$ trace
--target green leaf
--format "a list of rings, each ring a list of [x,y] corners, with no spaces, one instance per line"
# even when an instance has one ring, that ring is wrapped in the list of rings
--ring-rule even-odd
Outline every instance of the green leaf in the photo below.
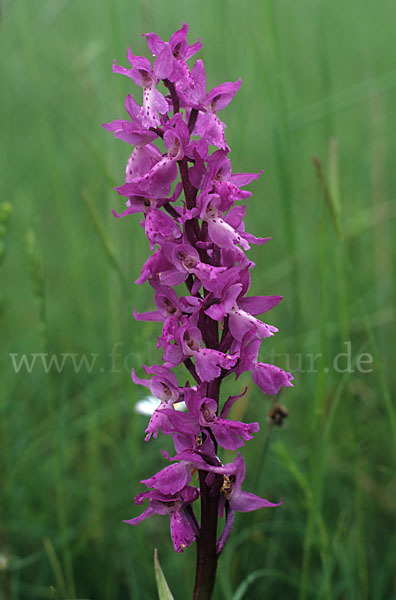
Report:
[[[50,586],[50,590],[52,598],[55,600],[60,600],[60,598],[56,590],[53,586]]]
[[[170,590],[162,570],[158,558],[158,552],[156,548],[154,551],[154,564],[156,581],[159,600],[175,600]]]

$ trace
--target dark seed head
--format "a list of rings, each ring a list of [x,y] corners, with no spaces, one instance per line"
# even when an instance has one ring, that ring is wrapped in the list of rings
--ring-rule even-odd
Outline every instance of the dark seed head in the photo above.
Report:
[[[286,408],[279,404],[274,404],[268,414],[268,416],[269,420],[272,425],[281,426],[282,426],[284,419],[288,417],[288,412]]]

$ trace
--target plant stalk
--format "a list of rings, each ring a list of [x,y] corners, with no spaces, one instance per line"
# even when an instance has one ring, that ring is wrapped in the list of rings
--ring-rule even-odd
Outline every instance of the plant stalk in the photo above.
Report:
[[[196,578],[193,596],[193,600],[208,600],[212,599],[215,582],[218,558],[216,547],[217,543],[217,527],[218,515],[219,493],[223,480],[223,476],[216,476],[216,484],[208,487],[205,481],[208,473],[200,470],[199,475],[201,499],[201,522],[200,533],[197,539]]]

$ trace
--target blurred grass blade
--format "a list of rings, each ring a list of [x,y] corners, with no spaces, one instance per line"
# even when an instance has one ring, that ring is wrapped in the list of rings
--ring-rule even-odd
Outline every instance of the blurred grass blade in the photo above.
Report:
[[[0,267],[4,260],[6,253],[6,240],[9,229],[9,225],[11,210],[11,204],[8,202],[4,202],[0,204]],[[3,312],[4,302],[3,292],[0,295],[0,317]]]
[[[9,224],[11,212],[11,204],[8,202],[4,202],[0,204],[0,265],[3,261],[5,256],[6,251],[6,247],[5,243],[9,228]]]
[[[368,312],[361,297],[357,299],[360,309],[362,322],[372,349],[379,384],[383,397],[392,433],[394,445],[396,445],[396,411],[392,401],[392,397],[383,368],[381,358],[368,316]],[[339,204],[331,186],[326,178],[321,161],[316,157],[312,158],[317,174],[319,180],[323,187],[324,196],[343,250],[346,272],[349,277],[350,282],[353,283],[355,278],[355,266],[350,259],[339,218]],[[331,160],[334,169],[334,164],[337,160],[333,157]]]
[[[363,103],[375,96],[393,91],[396,87],[396,70],[380,74],[374,77],[360,82],[337,93],[333,93],[324,97],[319,101],[298,110],[291,114],[289,120],[289,126],[292,132],[306,127],[324,118],[324,116],[333,115],[351,108]]]
[[[340,222],[340,207],[337,196],[325,175],[322,163],[318,157],[314,156],[312,159],[317,175],[319,181],[323,187],[324,197],[331,216],[333,221],[334,226],[338,236],[341,238],[343,234],[342,228]]]
[[[51,596],[54,600],[60,600],[59,594],[58,594],[56,589],[52,586],[50,586],[50,590]]]
[[[265,577],[269,579],[273,579],[287,582],[290,586],[294,588],[298,588],[299,583],[297,579],[288,573],[272,569],[260,569],[248,575],[241,583],[232,597],[232,600],[241,600],[246,597],[252,597],[250,596],[246,596],[249,586],[254,583],[257,579]]]
[[[340,219],[341,215],[340,190],[339,183],[339,146],[338,141],[335,137],[331,137],[329,143],[328,151],[329,187],[331,192],[331,196],[334,210],[338,218]]]
[[[345,386],[348,380],[348,375],[344,373],[342,377],[340,378],[331,403],[328,415],[322,427],[318,428],[315,451],[312,458],[310,483],[311,489],[310,495],[312,500],[308,505],[308,515],[306,525],[305,538],[303,544],[303,558],[299,599],[303,600],[307,597],[309,584],[309,573],[311,549],[315,542],[315,526],[323,524],[322,505],[323,491],[325,472],[327,451],[336,413],[342,399]],[[360,356],[364,346],[361,346],[352,359],[352,364],[356,364],[357,357]],[[319,536],[324,544],[324,550],[327,545],[327,535],[324,531]]]
[[[154,561],[155,575],[157,587],[158,592],[159,600],[175,600],[170,590],[162,570],[159,562],[157,549],[154,549]]]
[[[38,306],[39,312],[39,325],[40,345],[42,348],[46,348],[47,342],[47,332],[45,284],[44,269],[40,252],[34,230],[30,229],[26,235],[26,249],[31,282],[34,296]]]
[[[273,448],[274,451],[279,457],[282,461],[289,472],[291,474],[301,490],[302,490],[306,498],[307,504],[310,504],[312,501],[312,491],[306,476],[301,470],[297,464],[288,451],[284,443],[279,441]]]
[[[109,261],[112,266],[117,272],[120,278],[122,284],[127,290],[127,282],[108,238],[104,229],[96,212],[93,204],[87,192],[83,191],[82,193],[82,197],[88,210],[89,215],[93,223],[97,233],[102,246]]]
[[[57,586],[61,590],[61,594],[65,597],[67,596],[67,592],[66,588],[65,579],[63,574],[61,565],[55,551],[55,549],[50,539],[48,538],[44,538],[43,543],[46,552],[54,574]],[[53,587],[51,591],[54,598],[59,598],[57,593]]]
[[[44,298],[44,279],[42,263],[38,247],[36,234],[33,230],[29,230],[26,235],[26,248],[29,264],[30,273],[34,296],[38,302],[43,302]]]

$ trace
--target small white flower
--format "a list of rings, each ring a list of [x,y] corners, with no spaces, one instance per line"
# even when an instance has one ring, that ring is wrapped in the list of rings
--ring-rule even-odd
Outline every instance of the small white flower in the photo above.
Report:
[[[135,408],[136,413],[148,416],[152,416],[155,411],[160,405],[160,400],[153,396],[147,396],[136,403]],[[187,409],[184,401],[173,404],[176,410],[186,411]]]
[[[153,396],[147,396],[136,403],[135,408],[136,413],[144,415],[151,416],[158,407],[160,403],[159,399]]]

